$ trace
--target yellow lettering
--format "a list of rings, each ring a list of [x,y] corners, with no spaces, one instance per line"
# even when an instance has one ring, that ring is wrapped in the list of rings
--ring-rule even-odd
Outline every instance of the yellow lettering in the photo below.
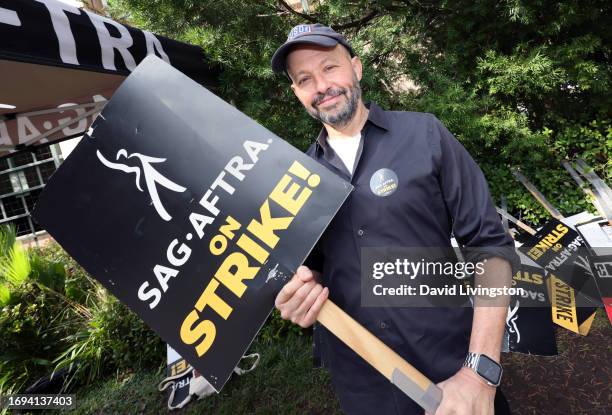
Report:
[[[561,235],[563,235],[567,233],[569,229],[563,224],[561,223],[559,223],[556,227],[555,229],[561,233]]]
[[[219,230],[219,231],[229,239],[233,239],[234,237],[234,231],[238,230],[241,226],[240,223],[231,216],[226,217],[226,224],[222,225]]]
[[[261,222],[254,220],[251,221],[247,228],[247,230],[257,237],[263,242],[271,248],[274,248],[278,242],[279,237],[273,233],[276,230],[283,230],[288,228],[294,217],[284,217],[272,218],[271,216],[269,203],[267,199],[260,208],[260,214]]]
[[[224,319],[227,320],[230,314],[234,310],[226,302],[217,295],[215,291],[221,285],[214,278],[209,281],[209,283],[195,305],[195,307],[198,311],[202,312],[205,307],[208,306]]]
[[[189,345],[196,343],[200,338],[205,337],[196,347],[196,351],[199,357],[205,354],[212,344],[216,335],[216,326],[209,320],[201,321],[194,329],[194,324],[198,321],[199,317],[196,311],[192,310],[187,316],[181,325],[180,334],[181,340],[185,343]]]
[[[293,179],[288,175],[284,175],[276,186],[272,191],[269,197],[292,214],[296,215],[312,193],[312,190],[304,187],[301,192],[297,194],[301,187],[301,186],[291,180]]]
[[[255,258],[261,265],[265,262],[269,255],[269,253],[257,243],[247,235],[243,233],[236,244],[252,257]]]
[[[242,297],[243,294],[247,287],[242,281],[245,279],[253,279],[259,270],[259,267],[250,267],[248,263],[248,259],[242,252],[234,252],[227,257],[217,271],[215,277],[220,281],[238,297]]]

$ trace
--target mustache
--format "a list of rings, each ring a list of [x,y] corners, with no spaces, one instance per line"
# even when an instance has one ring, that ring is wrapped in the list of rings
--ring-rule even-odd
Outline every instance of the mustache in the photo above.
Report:
[[[311,103],[312,106],[315,107],[323,100],[341,95],[346,95],[347,91],[345,88],[330,88],[323,94],[317,94],[313,99]]]

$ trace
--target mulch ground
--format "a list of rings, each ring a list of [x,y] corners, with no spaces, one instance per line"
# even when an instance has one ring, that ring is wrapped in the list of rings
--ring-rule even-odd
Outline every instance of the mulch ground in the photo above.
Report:
[[[546,357],[513,353],[504,355],[504,378],[502,382],[502,388],[511,405],[512,413],[518,415],[545,414],[569,414],[612,415],[612,327],[606,318],[604,310],[599,310],[596,320],[587,337],[556,327],[559,356]]]

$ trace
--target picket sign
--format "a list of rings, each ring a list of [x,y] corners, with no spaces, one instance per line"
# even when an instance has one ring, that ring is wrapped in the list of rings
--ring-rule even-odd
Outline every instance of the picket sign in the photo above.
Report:
[[[596,219],[576,226],[576,229],[590,247],[593,260],[592,265],[596,284],[601,296],[609,320],[612,325],[612,192],[607,185],[582,159],[578,159],[575,171],[567,160],[561,163],[578,185],[587,195],[604,220]],[[582,180],[576,170],[593,186],[594,190]]]
[[[524,294],[513,296],[510,301],[506,318],[504,338],[502,348],[502,352],[514,352],[532,355],[549,356],[556,356],[558,352],[552,319],[549,310],[551,306],[545,280],[545,270],[540,266],[531,260],[518,249],[520,263],[519,267],[513,275],[512,285],[523,290]],[[508,220],[526,231],[529,235],[533,235],[537,232],[528,225],[508,213],[506,209],[506,199],[502,195],[501,208],[495,207],[501,216],[506,230],[514,238],[507,224]],[[515,247],[519,248],[522,244],[515,240]]]
[[[551,272],[547,282],[551,300],[551,309],[553,322],[569,330],[582,335],[587,335],[590,329],[596,313],[597,307],[576,307],[577,302],[590,302],[582,297],[585,297]],[[567,220],[526,177],[517,170],[513,170],[512,172],[516,179],[523,184],[532,195],[549,213],[557,221],[549,221],[541,229],[534,234],[530,233],[533,237],[532,242],[535,247],[537,239],[542,240],[549,237],[550,232],[556,232],[554,222],[558,221],[561,222]]]

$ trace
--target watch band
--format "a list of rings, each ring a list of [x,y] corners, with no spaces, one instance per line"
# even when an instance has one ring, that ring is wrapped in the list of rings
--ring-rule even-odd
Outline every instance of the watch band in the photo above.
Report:
[[[472,368],[475,372],[477,370],[477,366],[479,358],[480,358],[480,354],[474,353],[472,352],[468,352],[468,353],[465,360],[463,364],[464,367]]]
[[[501,381],[501,374],[503,370],[500,364],[496,362],[492,359],[487,356],[478,353],[468,352],[465,360],[463,366],[471,369],[482,379],[488,384],[496,387],[500,385]],[[500,371],[500,376],[496,384],[492,382],[481,374],[478,369],[481,356],[483,356],[488,360],[499,367]]]

